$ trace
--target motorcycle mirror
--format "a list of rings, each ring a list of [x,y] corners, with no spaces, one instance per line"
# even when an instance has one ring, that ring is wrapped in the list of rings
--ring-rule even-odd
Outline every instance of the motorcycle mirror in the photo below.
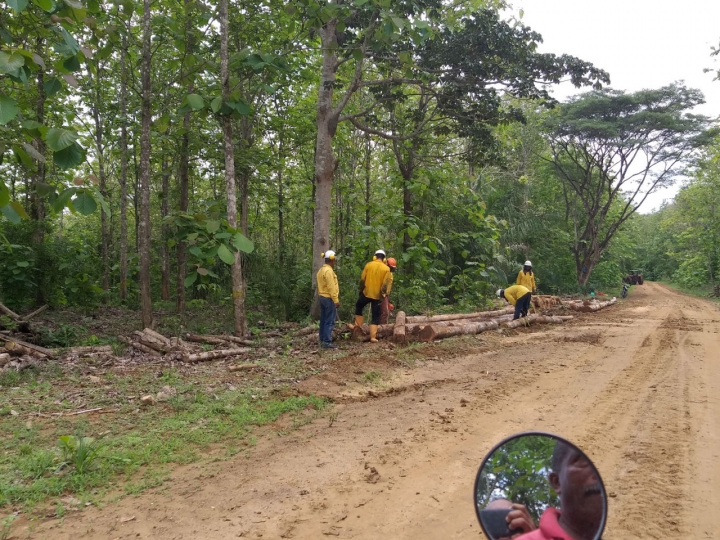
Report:
[[[592,461],[575,445],[556,435],[540,432],[526,432],[514,435],[498,443],[483,460],[476,477],[474,489],[475,511],[485,536],[491,540],[563,538],[575,540],[599,540],[605,526],[607,515],[607,496],[601,477]]]

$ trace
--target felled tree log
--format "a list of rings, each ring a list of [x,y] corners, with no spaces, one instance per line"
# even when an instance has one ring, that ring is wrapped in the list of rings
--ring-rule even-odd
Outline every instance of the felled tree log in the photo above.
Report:
[[[13,311],[6,307],[4,304],[0,303],[0,313],[2,313],[8,316],[12,319],[16,321],[20,321],[21,317]]]
[[[471,335],[480,333],[489,330],[498,328],[498,322],[493,320],[482,322],[453,326],[444,326],[428,325],[422,328],[418,335],[418,339],[422,342],[429,342],[437,339],[441,339],[461,335]]]
[[[172,347],[170,339],[155,331],[150,328],[145,328],[142,332],[151,338],[167,347]]]
[[[195,362],[213,360],[241,354],[253,350],[249,348],[233,348],[235,349],[217,350],[194,354],[184,354],[182,359],[186,362]]]
[[[595,312],[616,303],[616,297],[611,300],[602,302],[590,302],[586,301],[581,303],[568,303],[567,305],[572,309],[576,311],[585,312]]]
[[[162,355],[161,353],[143,344],[133,340],[124,336],[118,336],[119,340],[136,349],[144,353],[152,355],[152,356],[161,357]]]
[[[48,309],[49,307],[48,305],[44,305],[36,310],[22,317],[23,322],[24,321],[28,321],[32,318],[42,313]]]
[[[4,340],[6,348],[8,343],[15,343],[29,349],[41,354],[42,356],[53,357],[57,355],[56,351],[39,346],[16,339],[4,335],[0,335],[0,340]]]
[[[358,326],[353,326],[351,338],[354,341],[362,341],[369,340],[369,325],[362,325],[362,327]],[[389,337],[393,335],[394,325],[386,324],[388,325],[379,325],[378,327],[377,338],[379,339]]]
[[[310,335],[319,331],[319,328],[316,326],[308,326],[293,332],[292,335],[298,337],[309,335]],[[248,343],[249,344],[252,342]]]
[[[139,331],[134,331],[134,334],[138,339],[141,344],[162,354],[163,354],[171,348],[162,344],[157,341],[153,338],[151,338],[144,333]]]
[[[12,359],[9,353],[0,353],[0,367],[2,367],[9,363]]]
[[[193,334],[189,333],[184,337],[187,341],[217,345],[226,345],[227,343],[226,341],[218,337],[203,335]]]
[[[572,319],[574,316],[555,316],[533,315],[505,323],[506,328],[515,328],[527,325],[531,323],[561,324],[562,323]]]
[[[499,310],[486,311],[463,314],[447,314],[431,316],[412,316],[406,318],[406,323],[422,323],[433,324],[436,322],[440,322],[464,319],[487,319],[497,317],[514,311],[513,307],[507,307]]]
[[[393,332],[392,337],[393,342],[400,344],[405,344],[407,341],[406,315],[404,311],[400,311],[396,314],[395,323],[393,328]]]
[[[47,356],[39,352],[25,346],[17,342],[13,341],[6,341],[4,346],[7,351],[12,354],[18,356],[28,355],[37,358],[46,358]]]
[[[548,309],[553,306],[562,304],[562,300],[559,296],[545,295],[533,295],[531,300],[534,307],[541,310]]]

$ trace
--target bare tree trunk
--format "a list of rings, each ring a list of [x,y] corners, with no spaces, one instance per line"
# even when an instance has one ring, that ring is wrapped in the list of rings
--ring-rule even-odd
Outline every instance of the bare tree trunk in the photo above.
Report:
[[[127,227],[127,196],[128,198],[127,185],[128,168],[127,147],[127,69],[126,64],[127,58],[127,40],[123,32],[121,56],[120,58],[121,70],[120,107],[121,125],[120,148],[120,162],[121,166],[120,183],[120,275],[119,293],[121,300],[127,300],[128,256]]]
[[[104,147],[103,136],[103,126],[99,111],[101,100],[100,84],[99,83],[102,78],[102,68],[99,60],[96,67],[95,94],[95,100],[92,106],[92,113],[95,126],[95,143],[97,151],[97,156],[100,193],[104,199],[107,197],[107,180],[105,172]],[[109,247],[107,216],[105,212],[101,208],[101,240],[102,276],[102,287],[104,291],[109,291],[109,266],[108,251]],[[92,70],[88,71],[92,78]]]
[[[333,151],[332,142],[336,131],[338,118],[333,109],[334,84],[338,65],[336,31],[337,21],[332,18],[319,32],[322,40],[323,58],[321,81],[318,91],[316,151],[315,156],[315,196],[312,265],[313,303],[310,314],[314,317],[319,317],[319,302],[317,294],[317,273],[323,263],[321,256],[329,247],[330,221],[331,213],[330,209],[335,166],[335,156]]]
[[[178,180],[179,184],[179,211],[187,212],[189,205],[189,139],[191,114],[188,110],[183,117],[183,134],[181,144]],[[186,308],[185,281],[187,269],[187,247],[185,241],[177,243],[177,271],[176,308],[179,314],[185,313]],[[186,45],[186,54],[193,54],[194,44],[194,36],[192,32],[191,5],[194,0],[185,0],[186,23],[185,27]],[[188,82],[188,95],[194,92],[194,81],[192,77]]]
[[[278,156],[278,171],[277,175],[278,179],[278,241],[279,261],[281,270],[284,270],[285,256],[284,220],[284,195],[283,176],[285,163],[284,154],[284,130],[281,128],[279,135]]]
[[[135,228],[135,249],[136,253],[139,253],[139,246],[140,236],[139,232],[140,216],[139,203],[141,198],[139,189],[140,183],[140,167],[137,160],[137,139],[133,136],[133,151],[134,173],[134,198],[133,202],[134,206]]]
[[[45,233],[45,208],[44,201],[34,188],[32,198],[32,217],[36,222],[33,237],[34,243],[40,246],[44,243]],[[44,119],[46,95],[44,89],[44,71],[40,70],[37,75],[37,86],[38,94],[36,106],[37,121],[44,124]],[[37,168],[37,173],[35,179],[35,189],[39,183],[45,183],[46,171],[45,163],[38,161]],[[45,303],[45,287],[39,286],[36,292],[36,302],[39,306]],[[40,154],[45,155],[46,149],[45,143],[38,137],[33,143],[35,147]],[[43,44],[42,39],[38,39],[37,44],[38,52],[42,52]]]
[[[225,171],[227,202],[227,214],[229,227],[237,228],[237,203],[235,179],[235,171],[232,120],[230,115],[223,115],[222,121],[225,157]],[[245,309],[245,298],[243,288],[243,280],[240,253],[235,251],[232,269],[232,294],[234,313],[234,334],[240,337],[244,336],[246,332]],[[228,30],[229,23],[228,12],[228,0],[220,0],[220,16],[221,38],[220,52],[221,66],[221,84],[223,100],[227,100],[230,92],[229,75]]]
[[[141,295],[142,322],[143,328],[152,327],[153,318],[152,311],[152,302],[150,282],[150,242],[151,238],[150,209],[150,184],[151,180],[150,161],[150,155],[151,102],[151,17],[150,0],[143,0],[144,9],[143,18],[143,37],[141,75],[142,97],[141,156],[140,168],[141,186],[141,204],[139,223],[140,271],[139,283]]]
[[[365,172],[365,225],[370,227],[371,217],[370,205],[371,197],[371,141],[370,134],[366,134],[366,149]]]
[[[169,301],[170,297],[169,259],[169,249],[167,244],[169,233],[168,226],[163,223],[161,234],[162,243],[161,252],[161,297],[163,301]],[[161,216],[163,219],[169,214],[169,181],[171,168],[168,164],[166,155],[163,155],[162,164],[162,189],[161,212]]]

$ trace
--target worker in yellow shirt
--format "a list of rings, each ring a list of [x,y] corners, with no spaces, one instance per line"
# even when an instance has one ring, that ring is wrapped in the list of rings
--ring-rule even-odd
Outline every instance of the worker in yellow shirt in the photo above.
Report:
[[[317,288],[319,296],[321,313],[320,318],[319,340],[322,348],[335,349],[338,348],[332,344],[332,332],[337,315],[337,309],[340,305],[339,298],[339,287],[337,277],[334,271],[336,260],[336,255],[334,251],[329,250],[322,254],[325,263],[320,269],[317,274]]]
[[[516,281],[516,285],[521,285],[525,287],[533,293],[531,294],[536,294],[537,289],[531,261],[525,261],[523,269],[519,272]]]
[[[383,297],[381,304],[380,324],[388,324],[389,311],[393,311],[394,307],[389,300],[389,295],[391,291],[394,277],[393,275],[397,268],[396,258],[390,257],[386,261],[390,271],[385,278],[381,292]]]
[[[384,250],[377,250],[372,261],[366,264],[361,276],[359,291],[359,297],[356,303],[355,310],[355,326],[362,326],[363,322],[363,309],[368,303],[371,304],[371,312],[372,316],[370,328],[370,341],[374,343],[378,341],[377,336],[378,325],[380,324],[381,304],[383,297],[383,290],[387,275],[391,272],[385,261],[386,254]]]
[[[514,285],[505,289],[498,289],[497,296],[506,300],[515,307],[515,310],[513,320],[519,319],[521,316],[526,317],[530,308],[532,293],[528,288],[522,285]]]

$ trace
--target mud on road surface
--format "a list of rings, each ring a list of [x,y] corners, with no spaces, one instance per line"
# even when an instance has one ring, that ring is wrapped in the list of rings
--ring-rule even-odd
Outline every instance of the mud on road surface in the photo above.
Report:
[[[604,538],[720,538],[720,333],[720,311],[716,305],[679,294],[652,282],[632,289],[628,299],[598,313],[582,315],[568,325],[519,331],[510,336],[482,335],[487,352],[449,358],[437,357],[418,361],[414,367],[399,367],[391,377],[372,387],[362,381],[347,385],[327,373],[301,383],[301,391],[326,392],[337,400],[333,414],[282,437],[263,438],[247,456],[239,455],[229,460],[177,469],[171,481],[158,490],[18,530],[18,538],[90,539],[141,538],[165,539],[230,538],[341,538],[474,539],[482,537],[473,511],[472,488],[476,470],[485,453],[503,437],[524,430],[545,430],[567,437],[587,452],[601,471],[609,496],[609,519]]]

